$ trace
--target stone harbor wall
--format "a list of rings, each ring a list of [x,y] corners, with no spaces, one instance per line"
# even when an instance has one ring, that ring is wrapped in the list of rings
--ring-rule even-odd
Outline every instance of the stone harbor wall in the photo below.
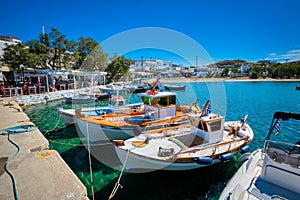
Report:
[[[88,95],[93,95],[97,90],[98,92],[100,91],[99,86],[93,86],[95,87],[82,88],[74,90],[64,90],[53,92],[39,94],[27,95],[17,96],[15,99],[16,102],[21,106],[30,106],[36,104],[45,103],[49,101],[59,100],[64,98],[65,97],[77,96],[81,94]]]

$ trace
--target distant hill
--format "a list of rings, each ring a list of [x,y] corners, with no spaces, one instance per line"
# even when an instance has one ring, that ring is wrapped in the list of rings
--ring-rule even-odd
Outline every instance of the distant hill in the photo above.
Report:
[[[247,64],[247,61],[238,59],[234,60],[227,60],[216,62],[215,65],[220,66],[236,65],[239,64]]]

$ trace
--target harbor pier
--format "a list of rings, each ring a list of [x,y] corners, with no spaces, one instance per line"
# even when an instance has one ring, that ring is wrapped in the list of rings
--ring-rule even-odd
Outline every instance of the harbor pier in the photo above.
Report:
[[[30,120],[16,101],[12,98],[4,98],[0,100],[0,187],[0,199],[20,199],[24,200],[43,199],[75,199],[84,200],[88,199],[87,195],[87,191],[85,187],[78,178],[61,157],[58,152],[49,149],[49,142],[38,129]]]

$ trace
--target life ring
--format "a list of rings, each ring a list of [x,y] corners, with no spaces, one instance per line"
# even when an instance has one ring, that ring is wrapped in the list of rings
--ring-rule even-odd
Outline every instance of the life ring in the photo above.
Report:
[[[153,95],[158,94],[158,91],[150,91],[146,92],[146,94]]]

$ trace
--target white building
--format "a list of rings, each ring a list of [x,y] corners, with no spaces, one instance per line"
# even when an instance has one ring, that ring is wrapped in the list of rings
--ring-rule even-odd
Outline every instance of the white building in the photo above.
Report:
[[[247,70],[249,74],[249,72],[251,67],[249,66],[251,65],[241,65],[240,68],[241,74],[246,74]]]
[[[1,59],[4,53],[4,50],[7,46],[8,45],[20,43],[22,43],[21,40],[13,36],[0,36],[0,57]],[[2,64],[0,61],[0,68],[2,68]]]
[[[155,68],[156,69],[161,68],[165,68],[173,66],[171,62],[166,62],[162,60],[152,59],[148,59],[150,60],[139,60],[133,61],[132,66],[131,64],[130,68],[137,72],[138,71],[150,71],[151,68]]]
[[[22,43],[21,40],[13,36],[0,36],[0,56],[1,58],[4,53],[4,47],[5,49],[7,45],[15,44],[20,43]]]

